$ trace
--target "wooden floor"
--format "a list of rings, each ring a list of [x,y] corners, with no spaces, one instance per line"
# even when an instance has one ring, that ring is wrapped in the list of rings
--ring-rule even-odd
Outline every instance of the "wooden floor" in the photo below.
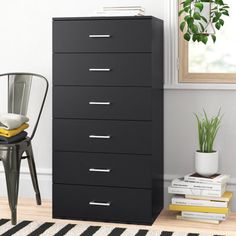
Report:
[[[182,231],[196,233],[202,233],[223,234],[229,236],[236,236],[236,213],[232,213],[227,221],[223,222],[218,225],[215,225],[203,223],[196,223],[178,220],[175,219],[175,213],[164,210],[161,214],[156,220],[152,226],[147,226],[119,224],[110,223],[94,222],[83,221],[85,224],[94,225],[104,226],[105,225],[118,227],[137,228],[153,229],[157,230],[176,231]],[[74,221],[62,220],[52,219],[52,205],[50,201],[43,201],[42,206],[36,206],[34,199],[19,199],[18,208],[18,220],[27,220],[46,221],[50,222],[73,223],[81,223],[82,221]],[[0,218],[10,218],[10,213],[7,200],[6,198],[0,198]]]

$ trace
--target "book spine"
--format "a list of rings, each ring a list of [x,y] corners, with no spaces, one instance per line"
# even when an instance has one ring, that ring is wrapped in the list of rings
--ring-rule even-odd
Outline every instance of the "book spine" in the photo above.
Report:
[[[215,224],[219,224],[220,222],[219,220],[205,219],[197,218],[189,217],[185,217],[178,215],[177,214],[176,219],[181,220],[191,221],[195,222],[208,223]]]
[[[229,176],[223,176],[215,179],[201,178],[190,176],[189,177],[188,175],[184,177],[184,181],[196,182],[203,183],[218,184],[224,184],[229,180]]]
[[[221,191],[222,185],[220,184],[213,184],[201,183],[197,183],[181,181],[177,181],[173,180],[172,182],[172,186],[175,187],[182,187],[196,189],[210,190]]]
[[[173,194],[191,195],[199,196],[216,197],[221,197],[222,195],[222,191],[203,190],[192,189],[184,188],[168,187],[168,193]]]
[[[228,206],[227,207],[227,202],[208,201],[206,200],[197,200],[182,198],[172,198],[171,202],[173,203],[171,204],[181,205],[198,206],[208,207],[212,207],[227,208]]]
[[[182,211],[181,214],[181,216],[185,217],[189,217],[201,219],[218,220],[222,221],[226,220],[227,216],[224,214],[207,213],[191,212],[186,211]]]
[[[223,214],[227,214],[229,213],[229,209],[228,208],[208,207],[191,206],[178,205],[170,204],[169,206],[169,210],[174,211],[182,211],[199,212],[210,213]]]
[[[189,199],[200,200],[205,200],[224,202],[230,202],[231,199],[233,195],[232,192],[227,192],[227,191],[220,197],[215,197],[199,196],[189,195],[185,195],[185,198]]]

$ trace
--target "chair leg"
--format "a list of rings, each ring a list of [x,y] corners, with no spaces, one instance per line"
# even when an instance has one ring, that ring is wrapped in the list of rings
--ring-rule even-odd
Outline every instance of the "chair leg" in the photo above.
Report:
[[[26,153],[28,156],[28,163],[30,171],[32,181],[36,196],[36,199],[37,205],[41,205],[41,198],[39,188],[37,176],[35,164],[33,152],[31,143],[30,142],[28,149],[27,148]]]
[[[15,225],[17,220],[17,204],[18,198],[19,180],[19,176],[20,168],[21,158],[18,151],[17,152],[17,148],[11,148],[7,150],[6,151],[4,157],[2,157],[3,167],[4,165],[6,179],[8,196],[9,204],[11,211],[11,221],[13,225]]]

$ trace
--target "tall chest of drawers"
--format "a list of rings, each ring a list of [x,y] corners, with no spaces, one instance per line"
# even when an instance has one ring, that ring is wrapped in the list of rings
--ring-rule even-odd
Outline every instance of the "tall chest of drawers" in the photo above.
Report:
[[[153,17],[145,16],[143,17],[94,17],[72,18],[53,18],[53,25],[53,217],[58,218],[77,219],[151,224],[163,207],[163,25],[162,21]]]

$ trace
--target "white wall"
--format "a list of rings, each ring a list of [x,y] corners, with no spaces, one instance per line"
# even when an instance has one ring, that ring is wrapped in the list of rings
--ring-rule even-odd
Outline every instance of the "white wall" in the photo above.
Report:
[[[101,6],[106,5],[141,5],[145,8],[148,15],[152,15],[162,19],[164,18],[164,0],[97,0],[77,1],[79,0],[20,0],[10,0],[6,1],[0,1],[0,7],[1,11],[0,18],[0,73],[15,71],[28,71],[42,74],[48,78],[50,85],[50,89],[45,108],[37,134],[33,143],[34,147],[41,191],[43,199],[51,198],[52,135],[52,27],[52,17],[81,16],[86,16],[90,15]],[[177,175],[182,175],[193,171],[193,154],[196,147],[196,125],[192,112],[201,111],[202,107],[211,112],[216,112],[220,106],[225,115],[216,145],[221,154],[221,170],[226,173],[230,174],[236,178],[235,167],[236,162],[235,158],[236,152],[235,148],[236,133],[234,121],[236,121],[236,92],[232,91],[170,90],[165,90],[165,173],[166,181],[165,185],[168,186],[169,180]],[[27,166],[23,164],[20,186],[20,196],[33,196],[33,192],[28,173]],[[0,195],[6,195],[4,177],[3,172],[0,165]],[[167,205],[169,196],[166,194],[166,203]]]

